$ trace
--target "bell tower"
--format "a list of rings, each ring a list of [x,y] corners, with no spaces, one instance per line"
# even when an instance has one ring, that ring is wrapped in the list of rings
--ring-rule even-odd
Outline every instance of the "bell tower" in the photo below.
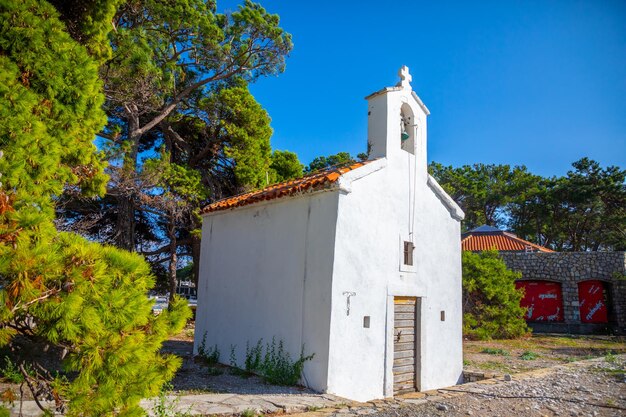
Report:
[[[384,88],[366,97],[368,104],[368,147],[371,158],[386,157],[391,164],[400,159],[406,161],[407,157],[415,162],[417,174],[426,178],[427,169],[426,140],[426,121],[429,111],[421,100],[413,90],[411,85],[412,77],[407,66],[402,66],[398,73],[400,80],[395,86]]]

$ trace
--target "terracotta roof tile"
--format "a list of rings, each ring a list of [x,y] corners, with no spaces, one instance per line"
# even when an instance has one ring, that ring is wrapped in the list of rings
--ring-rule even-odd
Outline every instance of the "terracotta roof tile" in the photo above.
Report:
[[[363,161],[347,165],[332,167],[326,170],[315,172],[301,178],[271,185],[262,189],[234,196],[217,201],[205,207],[202,211],[203,214],[213,212],[249,205],[257,202],[271,200],[293,195],[303,192],[308,192],[328,188],[340,178],[344,174],[365,165],[372,161]]]
[[[553,252],[552,250],[535,244],[520,238],[511,233],[500,231],[499,232],[479,233],[481,232],[474,233],[470,232],[462,238],[462,250],[471,251],[481,251],[494,249],[500,251],[523,252],[532,247],[532,251],[547,252]]]

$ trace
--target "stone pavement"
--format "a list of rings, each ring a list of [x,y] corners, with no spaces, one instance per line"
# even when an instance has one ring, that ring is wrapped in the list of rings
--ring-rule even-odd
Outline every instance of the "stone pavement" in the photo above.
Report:
[[[343,404],[345,400],[328,394],[269,395],[231,394],[194,394],[196,395],[168,396],[163,403],[173,411],[195,415],[236,415],[248,411],[258,414],[279,413],[294,413],[333,407]],[[149,411],[161,400],[151,399],[141,401],[142,407]]]
[[[304,412],[310,410],[327,409],[342,406],[347,403],[345,399],[326,394],[267,395],[235,394],[219,394],[209,393],[177,396],[173,395],[161,399],[152,399],[142,400],[141,404],[149,413],[158,404],[165,408],[173,416],[176,412],[188,414],[194,416],[223,415],[237,415],[249,410],[257,414],[279,413],[277,414]],[[38,417],[44,415],[34,401],[25,401],[21,404],[23,417]],[[20,405],[16,403],[11,410],[11,416],[20,416]],[[45,402],[45,406],[50,407],[54,404]]]

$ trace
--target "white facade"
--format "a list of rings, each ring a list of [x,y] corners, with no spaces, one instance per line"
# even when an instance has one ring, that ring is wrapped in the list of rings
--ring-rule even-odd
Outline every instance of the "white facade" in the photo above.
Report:
[[[316,357],[305,365],[303,383],[313,389],[360,401],[393,396],[394,324],[394,296],[417,297],[416,385],[422,391],[456,384],[462,376],[462,328],[460,222],[464,214],[427,173],[426,144],[426,121],[428,110],[411,88],[409,71],[403,66],[399,86],[384,89],[368,97],[368,140],[372,162],[343,174],[331,188],[205,214],[203,223],[195,350],[206,332],[207,345],[217,344],[225,363],[232,345],[236,345],[237,363],[243,363],[246,343],[255,344],[259,338],[282,340],[293,358],[298,356],[302,346]],[[403,244],[407,240],[415,245],[413,266],[404,265]],[[409,138],[401,141],[401,119]]]

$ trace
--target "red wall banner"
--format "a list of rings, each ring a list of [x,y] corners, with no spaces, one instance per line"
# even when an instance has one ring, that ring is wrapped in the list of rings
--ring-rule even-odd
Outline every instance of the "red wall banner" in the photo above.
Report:
[[[580,282],[578,285],[579,305],[581,322],[586,323],[608,323],[608,316],[605,285],[602,281],[594,280]]]
[[[516,288],[523,288],[525,292],[520,304],[528,309],[525,315],[526,321],[542,321],[559,322],[564,320],[561,284],[559,283],[544,281],[516,281]]]

